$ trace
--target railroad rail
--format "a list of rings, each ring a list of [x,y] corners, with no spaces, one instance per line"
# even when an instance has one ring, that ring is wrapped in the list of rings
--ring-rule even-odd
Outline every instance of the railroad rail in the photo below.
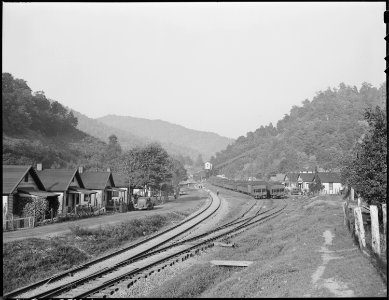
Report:
[[[168,265],[172,265],[180,260],[177,256],[181,256],[182,261],[204,249],[214,246],[216,240],[229,238],[251,227],[259,224],[278,216],[287,206],[286,204],[280,208],[273,207],[265,212],[258,212],[253,216],[245,219],[243,224],[236,226],[216,235],[214,235],[204,240],[205,235],[214,233],[222,228],[218,228],[207,233],[196,237],[201,241],[193,245],[194,244],[189,243],[195,239],[191,238],[186,241],[186,247],[184,242],[178,242],[175,246],[171,246],[148,253],[138,259],[146,259],[151,256],[153,259],[147,263],[140,265],[140,264],[127,272],[116,277],[112,278],[101,284],[93,287],[88,290],[83,290],[81,293],[60,295],[65,298],[70,296],[74,298],[85,297],[106,297],[112,295],[119,290],[119,287],[130,287],[139,279],[150,275],[156,271],[152,269],[165,263],[166,264],[156,269],[159,271]],[[258,218],[258,216],[267,212],[269,213],[265,216]],[[174,250],[172,247],[178,247]]]
[[[91,297],[100,297],[102,293],[104,296],[111,295],[118,290],[117,284],[122,285],[124,281],[130,281],[126,286],[130,286],[138,279],[134,278],[146,277],[154,272],[152,268],[172,260],[171,264],[178,261],[177,256],[183,256],[183,260],[205,248],[212,247],[216,240],[228,238],[238,233],[243,230],[277,216],[285,209],[286,203],[282,208],[275,207],[271,208],[266,211],[258,211],[255,215],[236,222],[235,224],[223,225],[208,232],[160,249],[146,252],[130,261],[126,264],[123,262],[114,267],[108,272],[101,273],[97,272],[88,278],[85,278],[81,281],[67,286],[62,289],[41,295],[36,298],[49,297],[72,298]],[[125,264],[124,268],[118,268]],[[266,213],[268,215],[261,216]]]
[[[82,273],[86,271],[90,268],[104,262],[104,263],[109,265],[110,259],[112,264],[112,260],[126,261],[127,262],[151,250],[172,240],[178,236],[186,232],[214,214],[219,208],[221,203],[219,198],[217,196],[215,201],[210,192],[209,194],[210,202],[206,206],[179,223],[165,230],[119,250],[112,253],[93,260],[81,265],[66,271],[24,287],[15,290],[4,295],[5,298],[31,298],[31,296],[27,296],[32,290],[41,289],[48,290],[50,285],[51,286],[55,285],[55,287],[50,289],[59,289],[62,284],[60,281],[69,277],[73,277],[77,274],[82,274],[80,277],[84,277]],[[34,295],[33,297],[38,298],[47,297],[45,292]],[[105,270],[109,271],[110,267],[99,267],[97,273],[101,273],[100,271]],[[156,240],[161,240],[154,246]],[[71,281],[74,282],[78,282],[78,279]],[[92,277],[95,272],[93,272]]]

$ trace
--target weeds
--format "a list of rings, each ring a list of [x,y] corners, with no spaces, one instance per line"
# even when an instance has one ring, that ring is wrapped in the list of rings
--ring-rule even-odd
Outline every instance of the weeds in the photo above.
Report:
[[[168,214],[164,215],[153,215],[140,220],[136,219],[114,226],[110,225],[102,226],[98,228],[91,229],[76,225],[69,225],[70,233],[66,236],[53,238],[49,240],[37,239],[28,239],[21,241],[16,241],[3,244],[3,292],[8,292],[21,287],[48,277],[62,271],[69,269],[85,262],[91,257],[95,257],[103,253],[108,250],[116,248],[128,242],[152,233],[159,230],[168,224],[172,220],[178,220],[177,216],[173,214]]]

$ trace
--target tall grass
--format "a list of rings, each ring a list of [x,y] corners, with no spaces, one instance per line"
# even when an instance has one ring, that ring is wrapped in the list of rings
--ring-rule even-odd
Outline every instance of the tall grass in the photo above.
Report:
[[[20,241],[14,241],[3,244],[3,292],[6,293],[18,288],[43,279],[81,264],[109,250],[114,249],[126,243],[157,231],[168,224],[173,220],[181,219],[177,215],[170,213],[163,215],[155,215],[149,216],[143,219],[135,219],[116,225],[112,225],[100,226],[100,228],[90,229],[75,225],[69,226],[71,233],[66,236],[56,237],[47,240],[34,238]]]

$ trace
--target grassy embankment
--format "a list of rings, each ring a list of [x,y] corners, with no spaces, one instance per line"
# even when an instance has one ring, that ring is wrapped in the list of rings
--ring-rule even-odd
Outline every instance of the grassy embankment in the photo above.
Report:
[[[179,213],[171,213],[149,216],[145,218],[132,220],[116,225],[107,225],[94,229],[89,229],[76,226],[70,226],[71,233],[61,236],[55,237],[48,239],[41,239],[35,238],[10,242],[3,244],[3,293],[5,293],[40,280],[88,261],[118,248],[161,229],[168,226],[173,223],[183,219],[191,212]]]
[[[236,237],[231,241],[237,244],[238,248],[214,248],[202,256],[199,262],[185,270],[180,274],[154,287],[146,296],[151,297],[309,297],[360,296],[387,296],[386,285],[367,258],[363,256],[357,248],[347,228],[343,224],[343,215],[340,197],[319,196],[314,198],[301,197],[297,199],[288,199],[290,210],[273,220],[248,231]],[[215,260],[246,260],[255,262],[247,268],[232,268],[212,266],[208,261]],[[325,245],[324,231],[333,235],[332,244]],[[334,252],[322,252],[324,248]]]

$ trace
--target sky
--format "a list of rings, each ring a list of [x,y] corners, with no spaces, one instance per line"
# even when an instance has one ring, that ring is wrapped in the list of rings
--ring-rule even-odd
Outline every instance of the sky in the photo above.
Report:
[[[275,125],[295,105],[300,106],[305,99],[311,100],[319,91],[337,87],[341,82],[359,87],[365,81],[377,87],[385,81],[385,26],[383,18],[385,2],[221,2],[162,3],[3,3],[3,42],[2,71],[11,73],[14,77],[24,79],[33,91],[44,91],[46,96],[92,118],[96,118],[111,114],[168,121],[191,129],[213,132],[226,137],[236,138],[271,122]]]

